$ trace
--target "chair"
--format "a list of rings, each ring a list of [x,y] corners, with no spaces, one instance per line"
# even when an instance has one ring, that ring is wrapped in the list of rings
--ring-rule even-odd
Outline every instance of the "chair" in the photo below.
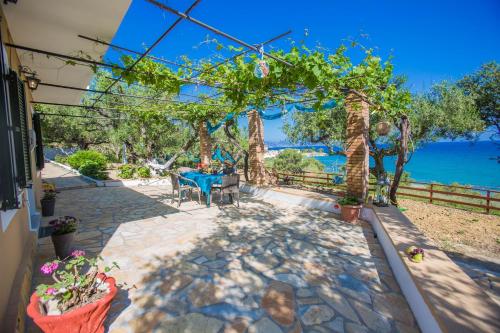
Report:
[[[219,201],[219,205],[223,205],[223,199],[225,194],[229,194],[231,199],[231,204],[233,201],[233,196],[236,195],[237,197],[237,207],[239,207],[239,190],[240,174],[232,174],[228,175],[222,176],[222,184],[219,186],[213,186],[212,189],[219,191],[220,197]]]
[[[196,182],[192,180],[175,173],[170,173],[171,180],[172,184],[172,202],[176,201],[175,200],[175,191],[179,192],[178,193],[178,206],[179,208],[182,200],[182,191],[188,191],[192,199],[193,190],[197,192],[198,196],[198,203],[202,204],[201,203],[201,199],[200,194],[201,190]],[[182,185],[181,183],[182,180]]]

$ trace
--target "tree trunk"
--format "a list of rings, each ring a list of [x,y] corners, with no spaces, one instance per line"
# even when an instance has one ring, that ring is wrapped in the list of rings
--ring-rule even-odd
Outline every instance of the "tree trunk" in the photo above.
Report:
[[[171,170],[171,168],[179,156],[185,153],[189,150],[196,140],[198,136],[198,135],[197,131],[184,145],[181,149],[181,150],[176,153],[167,161],[165,165],[167,170]]]
[[[230,131],[229,126],[233,124],[234,122],[232,121],[228,121],[224,126],[224,131],[226,135],[233,145],[235,145],[244,155],[244,173],[245,181],[249,182],[249,177],[248,173],[249,169],[249,165],[248,161],[249,159],[249,155],[248,151],[243,149],[236,138]]]
[[[371,170],[370,171],[377,180],[381,177],[385,175],[385,171],[383,159],[383,155],[381,152],[372,150],[373,154],[371,154],[372,157],[374,161],[374,167],[369,169]]]
[[[392,204],[397,206],[397,190],[404,170],[404,166],[407,162],[408,148],[408,143],[410,130],[410,126],[409,119],[405,116],[401,116],[400,122],[398,126],[400,133],[400,139],[399,143],[397,147],[397,156],[395,172],[393,181],[391,185],[390,194],[390,199]]]
[[[133,149],[133,145],[127,140],[124,142],[127,148],[128,154],[128,162],[132,164],[133,164],[137,163],[138,159],[138,157],[136,153],[135,153]]]

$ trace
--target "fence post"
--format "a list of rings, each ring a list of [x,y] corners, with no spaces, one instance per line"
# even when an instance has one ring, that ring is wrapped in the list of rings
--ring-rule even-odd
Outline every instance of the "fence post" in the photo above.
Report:
[[[430,197],[429,197],[431,205],[433,202],[433,185],[435,184],[431,183],[430,186]]]
[[[489,214],[490,212],[490,199],[491,197],[490,190],[487,190],[486,197],[486,214]]]
[[[326,186],[328,187],[330,185],[329,178],[329,174],[327,173],[325,173],[326,177]]]

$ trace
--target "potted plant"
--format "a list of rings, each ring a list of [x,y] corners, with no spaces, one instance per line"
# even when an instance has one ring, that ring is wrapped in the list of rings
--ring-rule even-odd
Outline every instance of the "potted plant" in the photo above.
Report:
[[[347,195],[338,201],[338,203],[341,207],[341,217],[343,221],[350,222],[356,222],[359,218],[361,207],[361,203],[355,196]]]
[[[62,216],[49,222],[49,224],[53,229],[51,236],[55,251],[57,257],[63,259],[69,256],[71,251],[75,233],[77,229],[78,224],[78,220],[74,217],[70,216]]]
[[[56,193],[55,191],[49,190],[50,191],[45,191],[44,194],[43,198],[41,200],[42,212],[42,216],[53,216],[54,214],[56,198]]]
[[[44,264],[40,269],[43,274],[52,276],[53,284],[41,284],[36,287],[36,292],[32,294],[27,310],[28,314],[44,332],[59,333],[73,332],[90,333],[104,332],[104,322],[108,313],[113,299],[117,293],[117,289],[115,279],[106,275],[113,267],[119,267],[115,262],[111,267],[104,267],[104,272],[99,272],[98,265],[100,258],[87,258],[84,251],[74,250],[66,261],[56,260]]]

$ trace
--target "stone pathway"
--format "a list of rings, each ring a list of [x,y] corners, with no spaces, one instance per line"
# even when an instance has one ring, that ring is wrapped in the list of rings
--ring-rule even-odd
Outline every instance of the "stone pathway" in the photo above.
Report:
[[[241,209],[228,205],[221,210],[216,207],[207,208],[192,202],[183,203],[179,209],[170,203],[170,191],[166,187],[145,187],[132,188],[91,188],[65,191],[57,200],[56,211],[58,215],[68,214],[79,217],[81,221],[76,247],[104,257],[106,262],[116,261],[122,268],[112,274],[122,286],[113,304],[107,323],[110,332],[251,332],[256,333],[295,332],[419,332],[414,319],[369,224],[352,225],[341,222],[332,214],[276,202],[263,202],[243,195]],[[49,239],[41,239],[36,268],[55,255]],[[44,278],[36,271],[33,284],[41,283]],[[39,332],[32,323],[28,332]]]
[[[44,168],[42,172],[42,178],[46,181],[55,185],[57,190],[78,188],[95,186],[94,184],[75,174],[68,170],[46,161]]]

